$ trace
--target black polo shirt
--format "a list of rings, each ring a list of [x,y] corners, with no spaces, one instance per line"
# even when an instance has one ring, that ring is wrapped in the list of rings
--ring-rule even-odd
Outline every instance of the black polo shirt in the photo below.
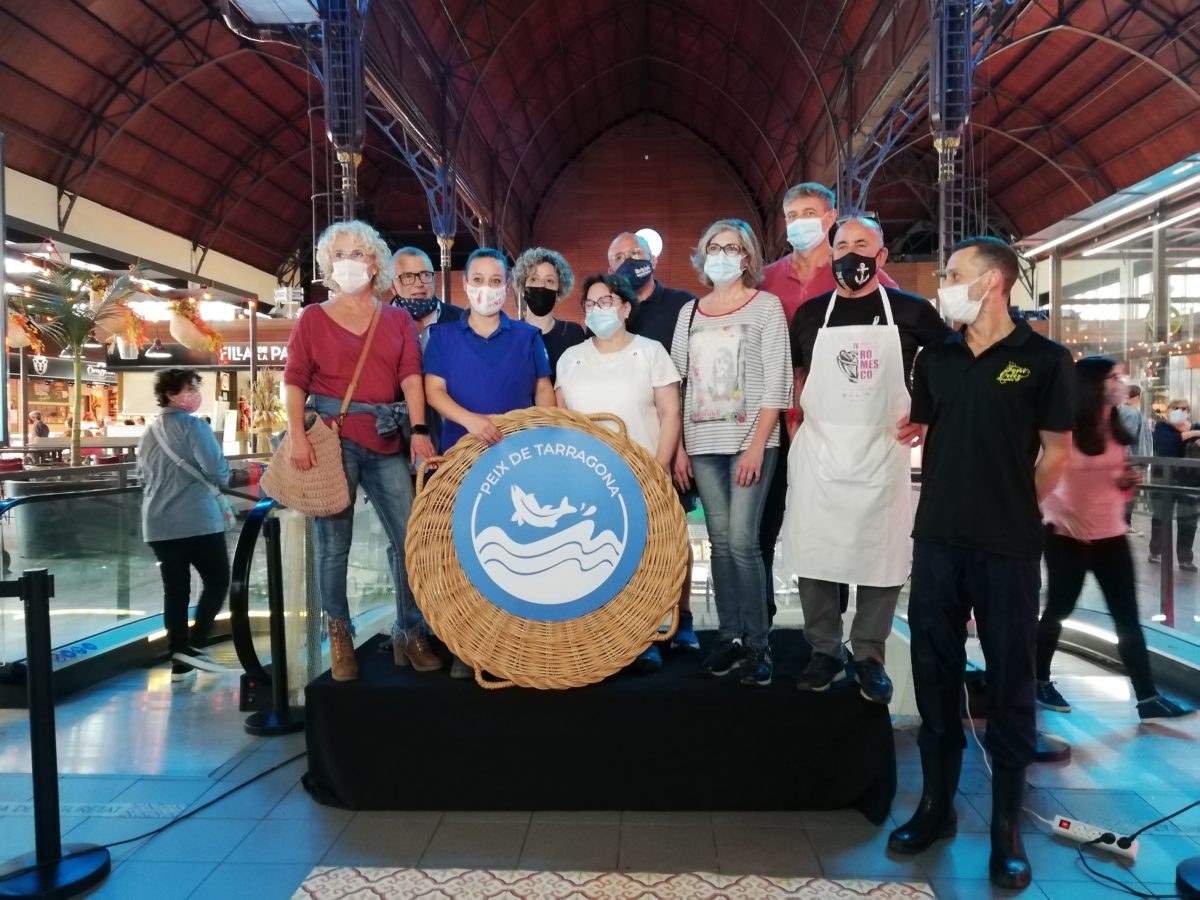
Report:
[[[944,341],[926,348],[917,357],[914,371],[911,421],[928,426],[922,464],[922,484],[913,533],[915,539],[951,544],[1011,557],[1034,558],[1041,554],[1042,532],[1034,473],[1040,446],[1039,431],[1066,432],[1073,430],[1073,364],[1069,350],[1034,332],[1026,322],[1019,319],[1014,331],[975,358],[966,343],[965,330],[951,333]]]
[[[893,288],[887,289],[894,324],[898,327],[902,350],[906,386],[909,382],[914,360],[919,349],[943,340],[950,330],[932,304],[924,298]],[[810,368],[813,349],[819,329],[824,326],[830,293],[800,305],[793,318],[790,328],[791,349],[793,365],[806,370]],[[881,294],[877,290],[858,298],[838,297],[828,323],[830,327],[887,324]]]
[[[636,309],[629,317],[626,323],[626,328],[628,332],[656,340],[663,345],[669,355],[671,351],[673,337],[680,309],[697,298],[689,292],[665,287],[656,280],[654,291],[644,300],[639,301]]]

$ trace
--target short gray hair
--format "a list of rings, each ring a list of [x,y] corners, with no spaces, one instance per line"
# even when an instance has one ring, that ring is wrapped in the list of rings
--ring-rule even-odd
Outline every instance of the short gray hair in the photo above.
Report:
[[[828,209],[837,210],[836,196],[832,190],[822,184],[814,182],[806,182],[795,185],[787,190],[780,205],[785,206],[794,200],[801,197],[814,198],[820,198],[826,202]]]
[[[340,237],[349,236],[373,259],[377,269],[373,282],[374,291],[382,295],[389,295],[393,275],[390,251],[380,235],[370,224],[357,220],[331,224],[318,238],[315,255],[319,270],[322,276],[321,283],[335,292],[340,288],[332,277],[332,244]]]
[[[704,270],[705,260],[707,256],[706,248],[713,236],[722,231],[730,231],[734,232],[745,251],[746,264],[741,277],[744,286],[753,287],[763,280],[765,266],[761,244],[748,223],[739,219],[721,219],[713,223],[705,230],[692,254],[691,261],[703,284],[710,286],[714,286]]]
[[[401,257],[406,256],[414,256],[422,258],[430,271],[436,271],[433,263],[429,255],[419,248],[411,246],[405,246],[395,251],[391,260],[394,269],[395,262]]]
[[[536,267],[543,263],[550,263],[556,270],[559,282],[557,297],[561,299],[570,293],[574,285],[574,275],[566,259],[556,251],[540,247],[526,249],[516,260],[512,269],[512,284],[515,292],[519,295],[523,295],[526,282]]]

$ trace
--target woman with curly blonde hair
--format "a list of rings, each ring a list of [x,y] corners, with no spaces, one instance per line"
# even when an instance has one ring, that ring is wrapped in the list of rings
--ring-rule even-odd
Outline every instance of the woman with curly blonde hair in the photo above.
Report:
[[[393,653],[398,665],[412,664],[419,671],[434,671],[443,665],[429,645],[427,628],[412,596],[405,569],[404,542],[414,493],[400,429],[406,406],[413,436],[407,449],[411,461],[435,455],[428,434],[420,352],[414,323],[408,312],[379,301],[375,295],[388,296],[392,273],[390,252],[376,231],[366,223],[354,221],[330,225],[317,241],[316,256],[330,299],[305,308],[290,337],[285,372],[287,422],[294,464],[304,470],[315,464],[315,455],[306,434],[306,416],[311,412],[330,422],[338,419],[343,462],[351,495],[351,505],[339,514],[315,518],[317,567],[322,603],[327,616],[333,679],[343,681],[358,678],[346,586],[348,557],[353,533],[354,498],[361,483],[387,535],[396,591],[397,618],[393,633]],[[370,344],[345,417],[338,414],[367,340]]]

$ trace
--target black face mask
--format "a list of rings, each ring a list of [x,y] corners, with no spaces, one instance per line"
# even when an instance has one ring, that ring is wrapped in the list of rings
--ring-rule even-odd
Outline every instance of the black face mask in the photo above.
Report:
[[[546,287],[526,287],[523,295],[526,306],[529,312],[539,317],[548,315],[553,309],[557,301],[557,291]]]
[[[622,276],[628,281],[635,292],[641,290],[653,275],[653,265],[649,260],[630,257],[625,260],[614,274]]]
[[[437,297],[414,299],[396,297],[393,301],[395,305],[409,312],[414,320],[418,321],[433,313],[438,303]]]
[[[843,289],[852,293],[860,290],[875,277],[877,270],[877,264],[875,256],[865,256],[851,252],[832,261],[833,274],[837,282]]]

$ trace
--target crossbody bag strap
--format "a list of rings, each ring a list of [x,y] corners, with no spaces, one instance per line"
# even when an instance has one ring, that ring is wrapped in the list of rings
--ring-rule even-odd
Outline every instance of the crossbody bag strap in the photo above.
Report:
[[[365,337],[362,349],[349,385],[344,396],[338,416],[334,420],[335,432],[339,430],[344,419],[358,384],[361,373],[371,346],[382,311],[382,303],[377,303]]]
[[[160,433],[163,429],[161,417],[146,430],[152,435],[160,447],[174,463],[198,481],[202,483],[212,491],[214,496],[220,494],[220,488],[211,481],[198,469],[186,461],[173,450]]]
[[[681,403],[686,410],[687,389],[690,375],[690,338],[699,303],[699,299],[693,300],[692,310],[689,317],[687,333],[687,342],[685,346],[685,369],[681,381]]]

